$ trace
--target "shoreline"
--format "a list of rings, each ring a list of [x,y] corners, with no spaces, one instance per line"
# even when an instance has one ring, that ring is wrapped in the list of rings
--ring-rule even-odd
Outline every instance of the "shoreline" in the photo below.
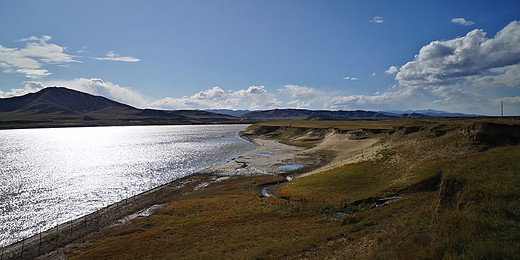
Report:
[[[2,247],[1,259],[15,259],[50,258],[55,258],[52,255],[69,247],[82,247],[77,243],[92,234],[115,225],[122,225],[135,219],[146,217],[170,202],[192,192],[203,188],[225,178],[242,176],[242,177],[266,175],[283,175],[292,171],[277,168],[284,165],[297,164],[309,166],[309,155],[303,154],[304,148],[282,144],[276,140],[257,137],[244,139],[257,145],[256,149],[236,157],[225,163],[218,164],[165,184],[123,200],[109,205],[96,211],[73,220],[60,224],[55,227],[9,245]]]
[[[182,125],[170,126],[151,125],[147,126],[115,126],[67,129],[61,128],[31,129],[12,130],[0,136],[5,143],[6,155],[1,161],[6,164],[6,173],[0,180],[7,186],[2,191],[6,200],[0,207],[3,221],[0,230],[0,249],[28,238],[45,230],[54,228],[58,224],[70,221],[117,202],[195,173],[210,166],[226,162],[246,152],[256,149],[257,146],[238,136],[238,132],[249,126],[244,124],[207,126],[203,125],[186,126]],[[169,142],[163,142],[164,136],[157,136],[156,132],[175,136]],[[85,135],[88,141],[74,137]],[[26,147],[23,151],[19,153],[19,147]],[[182,139],[182,143],[177,142]]]

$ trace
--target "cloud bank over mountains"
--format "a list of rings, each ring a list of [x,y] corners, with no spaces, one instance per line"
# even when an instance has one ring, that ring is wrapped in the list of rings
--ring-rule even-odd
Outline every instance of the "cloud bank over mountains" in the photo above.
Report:
[[[166,97],[155,101],[130,88],[96,78],[81,78],[59,81],[41,81],[35,80],[52,74],[44,66],[52,64],[80,63],[79,56],[65,54],[65,48],[48,42],[51,36],[34,37],[18,40],[27,44],[24,48],[7,48],[0,45],[0,67],[4,72],[19,73],[32,80],[24,82],[24,87],[6,92],[0,91],[0,97],[16,96],[37,91],[48,86],[63,86],[96,95],[100,95],[141,108],[145,107],[165,109],[265,109],[295,107],[302,108],[342,110],[354,110],[358,109],[375,110],[436,109],[470,113],[493,114],[497,113],[485,109],[495,106],[501,101],[520,110],[520,21],[512,21],[492,37],[488,37],[487,33],[480,29],[471,30],[466,35],[447,40],[436,40],[422,47],[412,60],[401,66],[392,65],[383,73],[377,73],[385,77],[394,77],[395,84],[372,95],[347,95],[339,89],[333,93],[312,87],[287,84],[275,91],[270,93],[265,86],[252,85],[238,90],[226,90],[219,86],[200,91],[191,96],[177,97]],[[112,61],[139,62],[137,58],[120,56],[111,50],[105,57],[94,59]],[[459,17],[451,21],[466,26],[471,22]],[[362,81],[355,77],[346,76],[345,80]]]
[[[232,109],[240,107],[244,107],[250,109],[269,109],[279,107],[281,103],[274,94],[268,92],[264,86],[251,86],[246,89],[235,91],[224,91],[221,87],[215,86],[213,88],[199,92],[189,97],[185,96],[182,98],[174,98],[168,97],[151,103],[150,106],[154,108],[171,109]]]

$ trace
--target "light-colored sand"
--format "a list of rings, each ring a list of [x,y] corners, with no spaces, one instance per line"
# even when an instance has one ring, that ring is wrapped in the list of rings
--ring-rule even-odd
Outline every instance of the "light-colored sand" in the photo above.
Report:
[[[319,168],[301,175],[298,178],[307,176],[342,166],[348,164],[359,162],[373,158],[382,147],[378,142],[378,138],[370,138],[360,139],[354,136],[347,134],[340,134],[332,132],[327,134],[323,141],[316,146],[304,152],[311,154],[321,150],[325,150],[332,151],[335,155],[334,159],[329,163]]]
[[[313,159],[316,153],[324,150],[331,151],[336,155],[332,161],[325,165],[308,173],[303,174],[297,177],[308,176],[315,173],[334,168],[347,164],[367,160],[374,157],[382,147],[378,142],[378,138],[370,138],[360,139],[354,136],[347,134],[342,134],[331,132],[315,147],[308,149],[282,144],[276,140],[263,138],[256,138],[252,141],[259,146],[257,149],[240,156],[227,163],[214,166],[201,171],[200,173],[216,176],[244,176],[267,175],[280,174],[288,171],[277,168],[284,165],[300,164],[306,166],[317,164],[317,159]]]
[[[234,159],[227,163],[213,166],[202,171],[199,173],[220,176],[245,176],[268,175],[278,174],[286,172],[288,170],[279,169],[278,166],[297,164],[308,165],[309,163],[308,154],[304,153],[304,148],[286,145],[275,140],[260,138],[256,138],[252,141],[259,146],[257,149],[242,155]]]

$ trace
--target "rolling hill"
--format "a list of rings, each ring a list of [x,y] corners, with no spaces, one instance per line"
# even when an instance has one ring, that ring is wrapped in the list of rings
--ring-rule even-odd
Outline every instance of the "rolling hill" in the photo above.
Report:
[[[427,117],[420,114],[414,114],[392,115],[380,112],[358,110],[354,111],[344,111],[316,110],[294,109],[273,109],[275,110],[254,111],[241,115],[240,117],[246,120],[257,120],[261,121],[268,120],[339,120],[362,119],[393,119],[409,117]]]
[[[105,98],[61,87],[52,87],[43,89],[38,92],[16,97],[0,99],[0,129],[13,128],[76,126],[129,125],[170,124],[199,124],[222,123],[249,123],[261,121],[286,120],[355,120],[359,119],[370,120],[379,120],[403,118],[412,118],[453,116],[453,114],[431,113],[420,113],[409,111],[398,113],[366,111],[361,110],[351,111],[310,110],[302,109],[277,109],[257,111],[239,110],[168,110],[140,109]]]
[[[61,87],[50,87],[37,92],[17,97],[0,99],[0,128],[52,127],[59,126],[83,126],[116,125],[155,124],[194,124],[239,122],[240,119],[232,116],[196,110],[185,110],[171,111],[147,109],[140,109],[105,98]]]

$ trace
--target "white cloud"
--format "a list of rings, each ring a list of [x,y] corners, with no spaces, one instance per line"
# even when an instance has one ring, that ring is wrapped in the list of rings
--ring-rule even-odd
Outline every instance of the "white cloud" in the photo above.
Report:
[[[398,72],[399,70],[400,69],[396,66],[392,66],[388,68],[385,72],[387,74],[394,74]]]
[[[27,78],[35,79],[48,76],[52,74],[51,73],[44,69],[17,69],[16,72],[20,73],[25,74]]]
[[[494,101],[485,99],[482,95],[463,87],[443,86],[395,86],[385,92],[377,92],[373,95],[337,95],[327,100],[323,103],[325,109],[338,110],[355,110],[359,109],[368,110],[404,110],[435,109],[456,112],[490,114],[488,108]]]
[[[371,75],[373,77],[375,77],[377,75],[374,71]]]
[[[347,76],[348,77],[344,77],[343,79],[347,80],[351,80],[354,81],[359,79],[357,77],[353,77]]]
[[[0,45],[0,69],[6,73],[20,73],[31,79],[36,79],[46,77],[52,74],[46,66],[53,65],[63,66],[69,63],[81,63],[75,58],[82,57],[65,53],[66,48],[56,44],[48,43],[53,37],[44,35],[43,37],[32,36],[15,41],[25,43],[25,46],[21,48],[10,48]],[[119,56],[113,51],[109,51],[105,57],[95,58],[92,59],[101,60],[117,61],[128,62],[138,62],[140,59],[128,56]],[[86,46],[76,52],[81,53],[86,52],[87,48]]]
[[[520,64],[513,65],[502,67],[490,69],[488,73],[484,75],[480,75],[469,77],[468,76],[468,80],[472,85],[482,87],[499,87],[503,86],[510,87],[516,87],[520,86]]]
[[[486,33],[481,30],[473,30],[462,37],[444,41],[434,41],[427,45],[422,47],[414,59],[401,67],[391,66],[384,73],[394,75],[399,84],[384,92],[371,95],[336,95],[323,104],[325,109],[335,109],[396,110],[421,109],[435,109],[459,112],[492,115],[498,99],[491,97],[490,93],[501,91],[500,87],[520,89],[520,22],[514,21],[503,28],[492,38],[486,37]],[[503,101],[509,103],[509,111],[520,111],[520,98],[516,96],[499,98]]]
[[[87,48],[88,47],[84,46],[79,50],[78,49],[77,53],[84,53],[88,52],[87,49]]]
[[[216,100],[225,97],[226,94],[224,90],[217,86],[216,86],[211,89],[205,90],[206,91],[201,91],[198,93],[192,96],[194,99],[199,100]]]
[[[219,108],[217,109],[232,108],[227,104],[225,104],[227,95],[224,90],[217,86],[207,90],[201,91],[189,97],[185,96],[182,98],[174,98],[168,97],[152,102],[149,106],[153,108],[168,109],[202,109]]]
[[[95,78],[88,79],[84,78],[79,78],[67,81],[51,81],[47,82],[29,81],[23,81],[24,88],[18,89],[12,89],[8,92],[4,92],[0,91],[0,97],[5,98],[24,95],[29,93],[33,93],[45,88],[55,86],[68,88],[98,96],[102,96],[122,103],[141,108],[145,107],[148,103],[147,99],[139,93],[129,88],[118,85],[101,79]]]
[[[369,21],[371,22],[381,24],[379,23],[384,23],[384,21],[383,17],[379,16],[375,16],[370,20]]]
[[[8,48],[0,45],[0,68],[7,73],[19,73],[23,74],[28,78],[39,78],[51,75],[51,74],[47,69],[41,68],[45,65],[52,64],[58,64],[58,65],[80,61],[74,60],[75,56],[64,53],[65,47],[47,43],[53,37],[47,36],[38,37],[32,36],[18,41],[26,42],[26,46],[23,48]]]
[[[34,93],[46,87],[40,82],[29,81],[25,81],[24,83],[23,81],[24,88],[18,89],[12,89],[8,92],[4,92],[0,90],[0,98],[6,98],[25,95],[30,93]]]
[[[307,108],[314,103],[318,103],[320,98],[325,98],[324,93],[319,92],[312,88],[299,86],[290,84],[284,86],[284,89],[280,89],[279,92],[289,94],[292,100],[286,103],[289,105],[294,105],[298,108]]]
[[[361,105],[367,101],[375,101],[382,102],[384,108],[389,103],[385,97],[401,106],[415,101],[414,109],[428,108],[469,113],[494,114],[489,108],[496,106],[496,98],[491,96],[490,93],[497,93],[502,88],[520,88],[520,22],[514,21],[507,25],[492,38],[488,38],[483,30],[476,29],[469,32],[464,36],[442,41],[433,41],[427,45],[423,46],[413,60],[400,67],[392,66],[384,73],[391,74],[397,73],[395,78],[400,84],[391,91],[380,95],[368,96],[353,96],[337,99],[330,103],[330,107]],[[520,112],[520,107],[516,102],[516,97],[506,97],[503,100],[516,104],[510,108]],[[413,95],[406,97],[405,93],[417,93],[417,89],[422,89],[420,99]],[[457,20],[460,24],[465,21]]]
[[[210,89],[199,92],[191,96],[185,96],[182,98],[173,98],[169,97],[155,101],[148,106],[155,108],[168,109],[231,109],[235,108],[260,109],[268,109],[278,107],[281,103],[275,96],[275,95],[267,91],[264,86],[251,86],[246,89],[235,91],[225,91],[217,86]]]
[[[113,51],[109,51],[106,55],[106,57],[101,57],[95,58],[93,59],[100,60],[116,61],[129,62],[136,62],[140,61],[140,59],[128,56],[124,57],[118,55]]]
[[[102,79],[94,78],[89,79],[85,78],[78,78],[73,80],[65,81],[52,81],[44,83],[47,86],[58,86],[65,87],[94,95],[98,95],[126,104],[141,108],[145,107],[148,103],[147,99],[141,94],[127,87],[123,87],[117,84],[107,81],[103,81]]]
[[[402,66],[396,76],[396,80],[402,85],[459,85],[463,84],[470,85],[474,83],[482,85],[486,82],[490,87],[502,84],[506,86],[516,86],[519,80],[517,72],[520,61],[520,22],[514,20],[496,34],[495,38],[487,38],[484,31],[476,29],[471,31],[465,36],[445,41],[434,41],[422,48],[413,60]]]
[[[466,20],[465,18],[455,18],[451,19],[451,22],[457,24],[465,26],[469,26],[475,24],[473,21]]]
[[[270,93],[266,90],[264,86],[251,86],[245,90],[240,90],[229,94],[229,98],[228,101],[236,106],[242,106],[246,105],[250,109],[270,109],[278,107],[281,103],[274,94]]]
[[[426,89],[419,87],[413,87],[411,88],[403,88],[393,92],[378,93],[374,95],[360,95],[340,96],[336,96],[324,103],[324,108],[329,109],[338,110],[366,109],[369,110],[394,109],[398,107],[401,109],[407,109],[411,107],[424,105],[421,104],[423,99],[427,94]]]
[[[52,39],[52,37],[50,36],[45,35],[41,37],[31,36],[27,38],[23,38],[17,41],[21,42],[34,41],[38,41],[42,44],[44,44],[48,41]]]
[[[510,97],[500,98],[496,100],[496,103],[499,103],[501,101],[505,102],[503,103],[520,104],[520,96],[516,96],[514,97]]]

